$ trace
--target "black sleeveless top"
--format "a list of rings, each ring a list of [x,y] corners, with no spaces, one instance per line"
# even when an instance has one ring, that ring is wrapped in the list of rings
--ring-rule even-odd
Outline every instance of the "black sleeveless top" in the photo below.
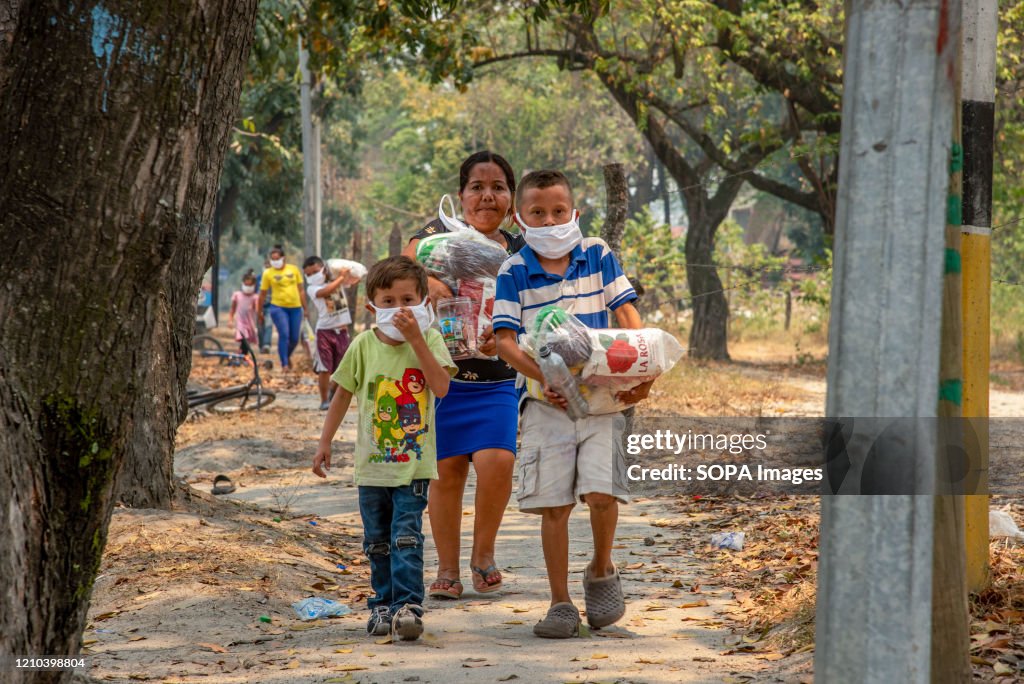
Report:
[[[516,378],[516,371],[503,360],[493,360],[471,358],[455,361],[459,371],[455,379],[464,382],[492,382],[510,380]],[[439,219],[435,219],[413,235],[411,239],[422,239],[435,234],[451,232]],[[502,229],[500,231],[507,244],[506,252],[510,255],[514,254],[526,245],[525,240],[521,234],[508,232]]]

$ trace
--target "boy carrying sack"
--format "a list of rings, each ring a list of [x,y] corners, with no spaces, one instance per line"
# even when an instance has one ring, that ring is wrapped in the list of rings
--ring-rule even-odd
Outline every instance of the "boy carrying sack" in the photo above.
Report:
[[[366,283],[369,310],[375,313],[377,326],[356,336],[331,379],[339,386],[328,408],[312,471],[323,478],[331,464],[331,442],[355,395],[359,412],[354,462],[360,512],[364,529],[364,550],[370,560],[372,588],[376,594],[367,600],[371,613],[366,627],[369,635],[382,636],[391,633],[403,640],[415,640],[423,633],[423,549],[422,516],[426,505],[429,480],[437,478],[435,435],[433,429],[434,397],[444,397],[456,368],[438,331],[429,327],[434,317],[427,295],[427,275],[423,267],[405,257],[395,256],[375,264],[368,273]]]
[[[535,171],[522,178],[516,198],[516,219],[523,230],[527,246],[504,263],[497,280],[493,320],[499,356],[525,377],[537,381],[543,389],[525,394],[521,415],[520,487],[518,497],[521,510],[542,515],[541,535],[552,603],[544,619],[534,626],[535,635],[548,638],[568,638],[579,634],[580,616],[568,590],[568,520],[577,498],[588,505],[595,553],[584,571],[584,597],[588,623],[596,629],[610,625],[623,617],[625,606],[619,574],[611,559],[619,502],[628,503],[623,458],[618,442],[626,421],[621,413],[589,415],[574,422],[566,413],[567,400],[547,386],[538,364],[518,346],[518,336],[533,327],[534,319],[543,307],[556,304],[569,312],[590,328],[609,328],[608,310],[613,311],[620,328],[641,328],[640,315],[632,304],[637,295],[604,240],[582,237],[568,179],[558,171]],[[630,405],[648,396],[653,380],[618,394],[618,399]]]

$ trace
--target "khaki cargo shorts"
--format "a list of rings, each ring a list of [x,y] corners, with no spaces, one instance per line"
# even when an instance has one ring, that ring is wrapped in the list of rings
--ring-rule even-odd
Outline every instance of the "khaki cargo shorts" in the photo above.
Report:
[[[545,508],[571,505],[588,493],[599,493],[613,496],[623,503],[629,503],[629,494],[621,435],[625,427],[625,417],[620,413],[590,416],[574,423],[562,409],[545,402],[528,399],[521,415],[521,444],[518,454],[519,482],[517,497],[521,511],[539,513]]]

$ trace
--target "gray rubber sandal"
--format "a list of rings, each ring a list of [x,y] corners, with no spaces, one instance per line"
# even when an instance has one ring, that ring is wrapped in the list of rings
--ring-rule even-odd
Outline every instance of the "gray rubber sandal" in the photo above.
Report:
[[[571,638],[579,635],[580,619],[579,610],[571,603],[567,602],[555,603],[550,607],[545,617],[534,626],[533,631],[536,636],[544,638]]]
[[[625,606],[620,577],[617,568],[614,574],[599,578],[592,578],[589,574],[589,565],[584,570],[583,586],[584,590],[587,622],[591,626],[598,629],[612,624],[622,618],[625,612]]]

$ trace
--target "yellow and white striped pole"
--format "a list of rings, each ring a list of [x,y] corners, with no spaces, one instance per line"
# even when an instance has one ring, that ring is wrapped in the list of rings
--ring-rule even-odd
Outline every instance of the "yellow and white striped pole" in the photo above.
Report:
[[[977,439],[977,451],[967,444],[980,491],[988,491],[988,450],[990,306],[992,192],[996,42],[998,23],[998,0],[962,0],[963,67],[961,84],[963,164],[962,189],[962,244],[963,370],[963,416],[969,419]],[[968,590],[974,592],[983,590],[989,582],[989,564],[988,495],[965,496],[966,569]]]

